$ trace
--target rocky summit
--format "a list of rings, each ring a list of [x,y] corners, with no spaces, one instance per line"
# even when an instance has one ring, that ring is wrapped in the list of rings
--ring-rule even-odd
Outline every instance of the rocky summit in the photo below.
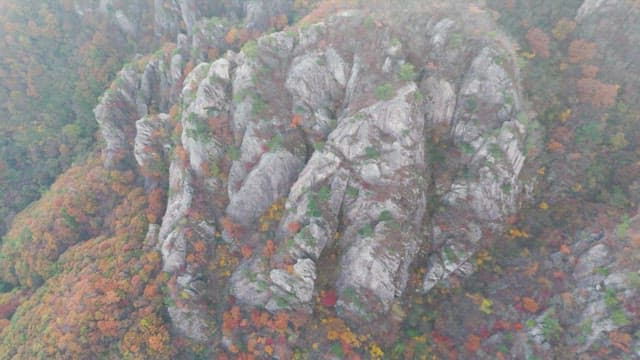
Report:
[[[96,152],[61,176],[43,198],[17,215],[0,248],[0,358],[33,358],[398,359],[454,358],[541,359],[628,359],[640,357],[640,292],[639,257],[640,145],[638,90],[638,3],[633,1],[530,1],[520,0],[460,1],[226,1],[76,2],[69,9],[79,15],[99,13],[136,43],[150,36],[164,45],[152,55],[137,55],[117,73],[93,110],[101,142]],[[42,344],[29,337],[45,333]]]

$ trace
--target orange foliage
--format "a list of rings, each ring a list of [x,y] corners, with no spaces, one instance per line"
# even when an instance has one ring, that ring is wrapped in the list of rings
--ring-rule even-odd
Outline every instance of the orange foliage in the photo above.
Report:
[[[243,245],[241,248],[241,253],[244,258],[248,258],[251,257],[252,253],[252,251],[251,247],[247,245]]]
[[[69,247],[105,231],[117,231],[121,222],[118,211],[123,211],[123,207],[118,208],[118,204],[132,188],[134,177],[133,172],[123,171],[107,170],[94,158],[84,165],[71,168],[56,181],[49,192],[27,210],[15,217],[12,227],[6,236],[7,240],[2,243],[0,251],[4,258],[0,263],[0,274],[6,281],[31,287],[35,278],[39,277],[46,279],[51,276],[55,261]],[[141,193],[137,190],[136,200],[146,204],[145,199],[137,198]],[[107,219],[114,219],[113,223],[108,223]]]
[[[526,33],[526,38],[530,47],[534,53],[544,58],[548,58],[550,55],[549,48],[549,44],[550,40],[548,35],[544,32],[538,28],[532,28]]]
[[[626,353],[630,352],[630,346],[633,340],[631,336],[627,333],[616,331],[612,331],[614,332],[609,333],[609,340],[612,346]]]
[[[554,139],[553,139],[547,144],[547,148],[551,151],[553,152],[564,153],[565,149],[563,144],[559,142]]]
[[[11,323],[9,320],[5,319],[0,319],[0,334],[4,328],[8,327]]]
[[[303,120],[303,119],[302,115],[298,114],[294,114],[291,119],[290,127],[292,128],[296,128],[302,124]]]
[[[157,285],[152,283],[153,284],[148,284],[145,288],[143,293],[144,297],[151,299],[155,297],[158,293],[158,290]]]
[[[175,153],[177,157],[181,162],[183,167],[187,167],[189,163],[189,156],[187,152],[181,144],[178,144],[175,149]]]
[[[582,39],[578,39],[571,42],[569,46],[568,53],[568,59],[570,63],[578,63],[588,61],[592,59],[596,55],[597,46],[596,44]]]
[[[37,302],[24,302],[26,312],[9,328],[4,330],[3,339],[0,343],[0,353],[9,353],[6,344],[12,344],[12,349],[21,349],[18,358],[33,358],[38,356],[28,351],[41,348],[36,344],[56,344],[44,353],[46,358],[99,358],[99,354],[120,349],[122,357],[136,353],[138,358],[169,359],[172,355],[169,333],[162,319],[163,299],[157,291],[157,276],[160,272],[161,259],[157,251],[143,252],[143,241],[148,227],[143,217],[147,198],[141,189],[133,189],[119,205],[113,210],[115,236],[107,238],[103,236],[88,240],[69,248],[58,262],[59,273],[50,277],[40,289]],[[43,333],[38,329],[51,329]]]
[[[162,188],[153,189],[149,195],[149,205],[147,209],[147,219],[150,224],[157,224],[164,214],[166,201],[166,193]]]
[[[288,322],[289,318],[287,313],[285,312],[279,312],[273,320],[270,325],[271,329],[280,333],[284,333],[288,328]]]
[[[225,217],[221,219],[221,223],[223,228],[232,238],[236,238],[240,237],[243,231],[242,225],[236,224],[229,217]]]
[[[254,310],[253,310],[250,317],[251,317],[251,323],[257,328],[261,328],[267,326],[269,321],[269,313],[264,311]]]
[[[477,352],[480,347],[481,343],[481,338],[475,335],[472,334],[467,337],[467,339],[465,343],[465,349],[470,352],[473,353]]]
[[[239,45],[243,44],[248,41],[251,37],[251,35],[247,29],[243,28],[239,29],[233,26],[226,35],[225,38],[225,42],[229,45]]]
[[[239,326],[242,318],[239,306],[234,306],[228,311],[223,314],[223,322],[222,331],[225,336],[230,336]]]
[[[107,336],[114,337],[118,335],[118,322],[114,320],[107,320],[105,321],[98,321],[97,324],[98,330],[104,335],[102,336]]]
[[[274,240],[269,239],[266,243],[263,251],[263,255],[267,257],[271,257],[275,252],[276,248],[275,243],[272,241]]]
[[[193,61],[189,61],[185,66],[185,67],[183,70],[183,76],[185,77],[194,69],[195,65]]]
[[[538,306],[537,302],[533,299],[528,297],[523,297],[522,300],[523,308],[527,311],[533,313],[537,312],[538,310]]]
[[[619,87],[619,85],[603,83],[595,79],[589,78],[578,79],[576,84],[580,101],[584,103],[589,103],[596,107],[609,107],[615,104],[617,94]]]

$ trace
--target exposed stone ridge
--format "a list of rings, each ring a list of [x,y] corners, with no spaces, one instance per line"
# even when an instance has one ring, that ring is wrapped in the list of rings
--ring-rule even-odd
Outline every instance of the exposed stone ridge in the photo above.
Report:
[[[268,34],[246,45],[240,53],[228,52],[216,61],[200,63],[183,79],[181,68],[187,58],[185,40],[174,54],[152,59],[141,72],[129,67],[121,72],[112,92],[106,94],[96,112],[106,141],[105,160],[114,167],[123,163],[118,154],[133,154],[141,168],[163,168],[169,191],[166,212],[158,230],[149,234],[163,254],[164,270],[177,278],[169,313],[177,330],[197,341],[208,341],[214,332],[201,304],[223,288],[212,289],[212,275],[201,260],[189,256],[196,246],[210,258],[216,257],[216,239],[233,248],[254,248],[253,256],[241,263],[228,280],[228,288],[242,305],[264,307],[273,312],[288,309],[311,309],[318,278],[329,276],[318,271],[328,249],[336,249],[338,256],[333,262],[338,314],[353,323],[381,320],[405,292],[411,266],[419,254],[428,261],[422,292],[457,275],[465,276],[475,270],[468,260],[483,244],[504,230],[506,218],[517,211],[531,184],[521,178],[527,144],[535,140],[538,132],[522,107],[515,61],[507,43],[470,36],[460,18],[434,15],[411,41],[392,35],[400,28],[395,23],[373,22],[365,12],[349,11],[302,29]],[[260,218],[279,200],[286,199],[282,218],[264,234]],[[172,137],[150,136],[177,123],[179,132]],[[272,255],[262,250],[268,238],[276,244]],[[175,105],[171,118],[163,114]],[[165,151],[173,145],[173,156]],[[345,35],[359,33],[358,39]]]

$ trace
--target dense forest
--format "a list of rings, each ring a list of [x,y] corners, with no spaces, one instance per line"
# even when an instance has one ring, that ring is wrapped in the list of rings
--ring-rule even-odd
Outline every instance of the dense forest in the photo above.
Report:
[[[1,1],[0,6],[2,28],[0,32],[2,52],[0,71],[0,102],[2,109],[0,156],[0,198],[2,198],[0,232],[4,233],[9,222],[17,212],[42,195],[60,173],[77,161],[84,161],[95,148],[97,125],[93,113],[97,100],[123,64],[137,52],[144,53],[152,50],[158,42],[153,36],[152,19],[141,17],[139,26],[142,28],[139,35],[127,34],[113,24],[105,14],[95,11],[79,14],[74,11],[75,1]]]
[[[640,2],[628,0],[357,1],[353,0],[134,0],[0,0],[0,339],[0,359],[210,359],[541,359],[552,358],[623,359],[640,357],[640,160]]]

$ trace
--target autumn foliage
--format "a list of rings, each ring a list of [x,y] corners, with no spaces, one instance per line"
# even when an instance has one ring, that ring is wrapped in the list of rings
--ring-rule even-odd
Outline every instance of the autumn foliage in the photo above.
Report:
[[[543,31],[538,28],[532,28],[526,33],[526,38],[530,47],[535,54],[540,56],[544,58],[548,58],[550,56],[549,45],[550,40],[548,35]]]
[[[597,48],[596,44],[582,39],[578,39],[571,42],[569,46],[568,53],[568,59],[570,63],[579,63],[591,60],[595,56]]]
[[[113,210],[116,220],[112,226],[112,236],[98,236],[68,248],[56,263],[56,273],[50,273],[48,278],[36,293],[18,307],[10,325],[4,330],[0,345],[0,353],[15,358],[98,358],[106,354],[120,354],[124,357],[135,359],[167,359],[172,357],[171,338],[162,314],[162,295],[157,289],[164,280],[160,274],[161,256],[155,249],[147,252],[142,248],[147,226],[144,211],[147,205],[147,198],[141,188],[132,188]]]
[[[71,246],[98,235],[107,230],[113,231],[120,226],[123,219],[119,215],[117,205],[131,191],[134,178],[133,172],[109,170],[103,168],[95,159],[85,165],[72,168],[59,178],[48,193],[28,210],[17,217],[0,250],[5,259],[0,262],[0,274],[6,281],[31,287],[56,273],[56,261],[61,254]]]
[[[538,306],[537,302],[533,299],[529,297],[524,297],[523,296],[522,301],[523,308],[527,311],[532,313],[536,313],[538,310]]]
[[[598,80],[591,78],[584,78],[577,80],[576,84],[579,98],[581,102],[590,104],[596,107],[609,107],[615,104],[619,87],[618,85],[602,83]]]

